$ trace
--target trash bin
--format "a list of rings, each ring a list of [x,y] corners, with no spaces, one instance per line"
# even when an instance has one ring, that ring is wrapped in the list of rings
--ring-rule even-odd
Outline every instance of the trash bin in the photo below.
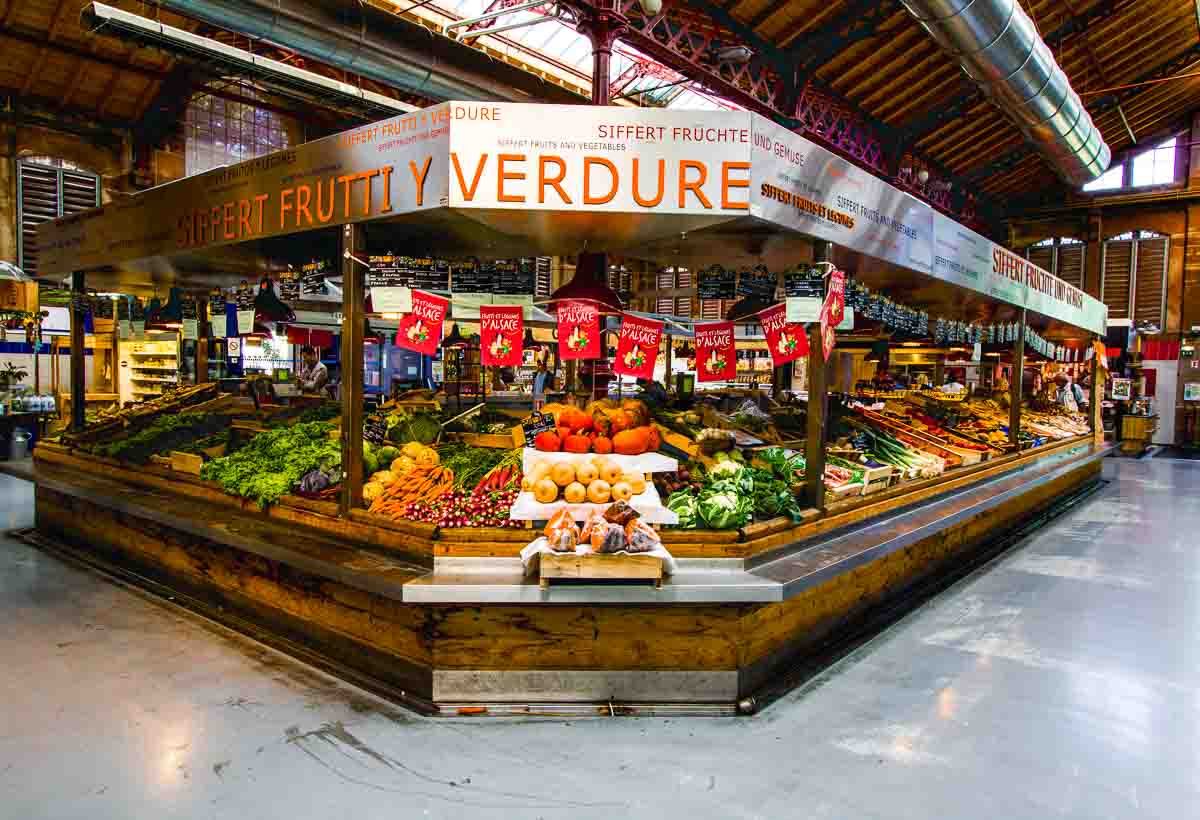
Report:
[[[9,457],[12,460],[24,459],[28,454],[29,444],[32,436],[26,429],[17,427],[13,432],[10,440]]]

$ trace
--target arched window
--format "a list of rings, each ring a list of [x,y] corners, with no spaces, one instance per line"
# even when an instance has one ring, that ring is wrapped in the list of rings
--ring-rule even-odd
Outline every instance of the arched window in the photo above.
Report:
[[[69,161],[54,157],[42,156],[32,156],[19,159],[17,166],[18,265],[28,274],[34,276],[38,273],[36,231],[38,224],[95,207],[100,204],[101,184],[97,175]]]
[[[1110,320],[1124,319],[1131,320],[1135,324],[1150,323],[1163,327],[1169,239],[1166,235],[1147,230],[1137,230],[1114,236],[1104,241],[1101,285],[1102,299],[1108,307]]]
[[[1068,237],[1052,237],[1040,241],[1028,247],[1025,254],[1027,259],[1077,288],[1083,289],[1084,271],[1084,264],[1086,256],[1086,244],[1080,240]]]

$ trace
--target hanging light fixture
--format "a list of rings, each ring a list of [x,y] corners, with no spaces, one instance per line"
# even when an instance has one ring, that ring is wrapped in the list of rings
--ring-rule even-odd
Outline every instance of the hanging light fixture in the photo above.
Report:
[[[465,348],[468,344],[468,340],[461,335],[458,324],[454,322],[450,333],[444,337],[440,344],[443,349],[456,348]]]
[[[597,303],[601,314],[619,314],[623,311],[620,298],[607,282],[607,256],[601,253],[582,253],[577,258],[575,274],[571,281],[556,289],[550,296],[553,301],[576,299]]]

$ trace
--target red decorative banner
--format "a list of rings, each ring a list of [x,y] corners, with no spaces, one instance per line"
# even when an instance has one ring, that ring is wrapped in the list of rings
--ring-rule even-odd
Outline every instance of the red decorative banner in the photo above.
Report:
[[[599,313],[598,305],[582,301],[567,300],[556,304],[559,353],[561,360],[580,359],[595,359],[601,356]]]
[[[695,324],[695,338],[697,378],[701,382],[734,380],[736,376],[736,357],[733,322],[716,322]]]
[[[820,334],[822,345],[823,359],[827,361],[836,343],[835,329],[837,324],[833,319],[833,312],[835,303],[840,302],[833,293],[829,292],[820,312]]]
[[[757,314],[763,327],[774,366],[778,367],[808,355],[809,349],[807,336],[803,325],[786,322],[786,308],[784,304],[778,304]]]
[[[484,366],[519,366],[522,360],[523,324],[523,310],[521,306],[484,305],[480,307],[481,343],[481,361]]]
[[[398,346],[427,355],[435,355],[442,337],[443,323],[449,307],[449,301],[442,297],[421,291],[413,290],[412,295],[412,311],[401,318],[395,340]]]
[[[825,302],[830,304],[830,320],[833,327],[840,325],[844,318],[845,272],[835,269],[830,274]]]
[[[613,369],[614,373],[639,378],[652,379],[656,359],[663,329],[663,323],[626,314],[623,317]]]

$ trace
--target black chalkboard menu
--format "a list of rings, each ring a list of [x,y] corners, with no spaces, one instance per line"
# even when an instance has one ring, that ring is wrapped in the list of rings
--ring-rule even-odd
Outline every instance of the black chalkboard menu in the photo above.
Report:
[[[824,276],[820,268],[810,267],[792,268],[785,272],[784,279],[785,297],[792,297],[824,299]]]
[[[737,290],[737,296],[764,299],[769,301],[774,299],[777,284],[775,275],[770,272],[762,265],[756,265],[753,269],[739,271]]]
[[[385,443],[387,431],[387,424],[386,419],[380,416],[369,416],[364,420],[363,429],[363,440],[377,446]]]
[[[302,266],[301,275],[301,290],[303,295],[307,296],[324,295],[327,291],[325,280],[329,269],[328,260],[315,260]]]
[[[535,443],[535,438],[539,433],[555,430],[555,417],[551,414],[543,414],[536,411],[521,422],[522,428],[527,447],[533,447]]]
[[[299,300],[300,296],[300,278],[298,273],[290,267],[278,273],[278,284],[279,296],[282,301],[289,302],[293,302]]]
[[[413,287],[428,290],[444,291],[449,290],[450,268],[448,261],[444,260],[435,260],[429,257],[413,257],[411,261],[411,268],[413,275]]]
[[[515,259],[497,260],[495,264],[495,283],[494,292],[508,294],[533,294],[535,260],[531,257]]]
[[[472,258],[455,261],[452,266],[452,275],[451,282],[453,291],[457,293],[475,293],[487,289],[487,285],[481,281],[478,261]]]
[[[409,258],[392,254],[368,256],[368,269],[366,279],[367,287],[411,287],[413,283],[413,277]]]
[[[732,299],[736,297],[737,274],[735,270],[727,269],[717,263],[707,268],[699,271],[697,288],[698,292],[698,298],[703,300]]]

